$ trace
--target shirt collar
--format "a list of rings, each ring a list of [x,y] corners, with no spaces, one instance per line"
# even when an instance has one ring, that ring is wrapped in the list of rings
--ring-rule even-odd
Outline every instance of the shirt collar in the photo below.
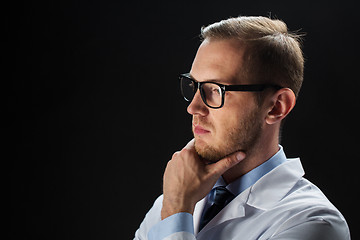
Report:
[[[286,156],[281,145],[279,145],[279,151],[269,159],[260,165],[249,172],[245,174],[233,182],[227,185],[224,179],[221,176],[219,179],[216,183],[214,187],[221,186],[226,186],[227,189],[236,196],[254,184],[261,178],[272,170],[286,161]]]

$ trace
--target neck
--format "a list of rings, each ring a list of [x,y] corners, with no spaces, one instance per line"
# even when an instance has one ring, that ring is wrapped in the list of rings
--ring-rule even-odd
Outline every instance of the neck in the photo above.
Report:
[[[223,179],[229,184],[237,179],[243,175],[247,173],[263,163],[269,159],[279,151],[278,130],[276,134],[270,131],[268,134],[264,133],[257,142],[250,150],[246,151],[246,158],[238,164],[223,174]]]

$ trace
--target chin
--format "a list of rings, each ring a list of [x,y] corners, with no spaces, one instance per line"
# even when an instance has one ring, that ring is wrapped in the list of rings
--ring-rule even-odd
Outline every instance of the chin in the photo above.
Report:
[[[205,142],[203,139],[195,137],[195,149],[199,156],[201,157],[207,162],[213,163],[218,161],[226,156],[227,154],[216,147],[214,147],[219,145],[213,144],[214,145]]]

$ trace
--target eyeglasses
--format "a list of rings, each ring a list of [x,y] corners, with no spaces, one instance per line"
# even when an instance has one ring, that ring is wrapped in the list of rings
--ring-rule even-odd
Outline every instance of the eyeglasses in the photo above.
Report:
[[[206,106],[215,109],[221,108],[224,104],[225,92],[228,91],[258,92],[265,90],[266,88],[270,88],[281,89],[282,87],[277,85],[269,84],[263,84],[241,85],[225,85],[213,82],[199,82],[191,78],[190,73],[182,74],[179,76],[181,92],[186,101],[191,102],[198,89],[200,90],[200,94],[202,99]]]

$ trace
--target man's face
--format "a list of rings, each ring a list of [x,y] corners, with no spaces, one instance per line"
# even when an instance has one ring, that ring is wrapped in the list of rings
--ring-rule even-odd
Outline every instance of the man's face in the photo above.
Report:
[[[210,162],[216,161],[238,150],[249,151],[254,145],[261,134],[264,121],[260,108],[257,103],[255,93],[247,92],[226,92],[224,106],[219,109],[213,109],[206,106],[202,100],[198,90],[187,110],[193,117],[192,128],[195,139],[195,148],[199,155]],[[244,84],[252,84],[244,79],[243,58],[244,48],[235,40],[205,40],[201,45],[194,60],[190,74],[196,80],[200,82],[207,81],[214,81],[225,85]]]

